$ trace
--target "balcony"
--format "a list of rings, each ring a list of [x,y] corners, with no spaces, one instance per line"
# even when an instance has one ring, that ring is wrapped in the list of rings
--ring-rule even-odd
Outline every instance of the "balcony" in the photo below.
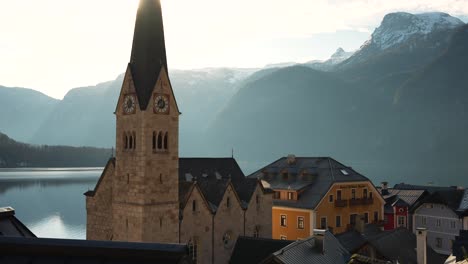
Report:
[[[348,200],[335,200],[335,207],[346,207],[348,204]]]
[[[350,199],[349,201],[350,206],[369,205],[373,204],[374,200],[373,198],[361,198],[359,199]]]

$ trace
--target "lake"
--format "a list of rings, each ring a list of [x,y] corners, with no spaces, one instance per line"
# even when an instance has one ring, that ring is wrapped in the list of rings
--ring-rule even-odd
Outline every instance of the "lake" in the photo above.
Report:
[[[53,169],[0,169],[0,207],[10,206],[14,208],[16,213],[16,217],[21,221],[35,234],[39,237],[56,238],[85,239],[86,235],[86,217],[85,196],[82,194],[93,189],[103,169],[104,168],[71,168],[61,169],[55,168]]]

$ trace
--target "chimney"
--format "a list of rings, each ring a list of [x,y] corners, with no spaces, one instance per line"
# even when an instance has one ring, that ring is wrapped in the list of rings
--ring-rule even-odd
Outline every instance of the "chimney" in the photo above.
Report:
[[[418,228],[416,229],[417,243],[416,247],[417,255],[417,264],[427,264],[427,229],[425,228]]]
[[[364,215],[357,215],[356,218],[355,230],[361,234],[364,232],[365,226],[365,219]]]
[[[292,165],[296,163],[296,159],[295,155],[291,154],[289,154],[287,158],[287,161],[288,165]]]
[[[324,243],[325,238],[326,230],[322,229],[314,229],[313,231],[313,235],[315,239],[315,247],[317,247],[321,252],[323,255],[325,252],[325,241]]]
[[[388,189],[388,182],[382,182],[381,185],[381,194],[383,195],[387,195],[389,194]]]

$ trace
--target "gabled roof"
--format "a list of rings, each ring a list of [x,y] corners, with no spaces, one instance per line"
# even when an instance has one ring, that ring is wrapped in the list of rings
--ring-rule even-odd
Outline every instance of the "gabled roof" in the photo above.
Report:
[[[281,240],[270,239],[262,238],[256,238],[240,236],[237,240],[232,254],[229,263],[232,264],[257,264],[259,263],[275,252],[281,249],[294,242],[295,241]]]
[[[94,197],[94,196],[101,184],[108,169],[110,169],[111,166],[115,168],[115,163],[116,159],[114,157],[109,159],[94,189],[95,190],[91,190],[84,193],[84,195],[90,197]]]
[[[454,186],[447,187],[435,186],[414,185],[411,184],[399,183],[401,184],[396,184],[394,185],[394,189],[405,190],[425,190],[429,192],[429,193],[433,193],[437,191],[446,191],[457,190],[458,187]]]
[[[463,200],[465,193],[465,191],[461,190],[445,190],[441,191],[437,191],[432,194],[422,201],[425,203],[443,204],[445,205],[456,213],[459,214],[464,214],[462,213],[464,212],[459,210],[461,203],[465,200]]]
[[[425,190],[421,189],[422,190],[413,190],[401,189],[389,188],[390,189],[387,189],[388,193],[387,195],[383,195],[384,199],[386,199],[390,197],[397,197],[401,199],[407,203],[410,207],[415,206],[418,201],[426,195],[429,193]],[[380,192],[382,192],[382,188],[378,188]]]
[[[209,203],[213,213],[215,213],[221,202],[229,185],[234,189],[236,196],[239,200],[242,208],[246,209],[251,199],[256,188],[260,185],[258,180],[246,178],[239,166],[234,158],[179,158],[179,193],[180,201],[185,201],[189,193],[190,187],[196,183],[204,198]]]
[[[8,237],[0,237],[0,263],[28,263],[32,264],[47,263],[55,263],[59,264],[72,263],[119,263],[124,264],[129,263],[139,263],[143,264],[158,263],[175,263],[179,264],[192,263],[188,257],[188,249],[186,245],[170,244],[142,243],[138,243],[103,241],[75,240],[34,238],[33,239]]]
[[[36,236],[19,220],[15,216],[15,210],[10,207],[4,207],[0,209],[0,237],[20,237],[35,238]]]
[[[136,18],[132,50],[129,66],[130,66],[141,111],[146,109],[148,105],[160,73],[163,68],[167,69],[167,63],[162,12],[160,0],[140,0],[140,4],[138,10]]]
[[[353,230],[341,234],[337,236],[342,245],[344,245],[352,253],[357,253],[358,251],[363,245],[368,244],[374,248],[381,255],[387,260],[394,261],[398,260],[400,263],[417,264],[416,241],[416,236],[412,232],[405,228],[399,228],[389,231],[384,231],[377,229],[372,225],[367,225],[363,234],[361,234]],[[438,254],[431,248],[428,245],[427,250],[427,256],[428,264],[444,263],[445,257]]]
[[[279,263],[291,264],[308,263],[333,264],[348,263],[350,256],[349,252],[343,247],[335,236],[328,231],[326,231],[322,241],[315,236],[309,238],[304,240],[297,241],[274,253],[273,252],[273,257],[276,262]]]
[[[270,187],[275,190],[295,190],[300,192],[298,201],[274,200],[274,205],[310,209],[314,209],[328,191],[332,184],[342,182],[355,182],[370,181],[369,179],[350,168],[331,158],[327,157],[294,157],[294,162],[288,162],[288,157],[283,157],[248,176],[248,178],[254,178],[263,180],[269,183]]]

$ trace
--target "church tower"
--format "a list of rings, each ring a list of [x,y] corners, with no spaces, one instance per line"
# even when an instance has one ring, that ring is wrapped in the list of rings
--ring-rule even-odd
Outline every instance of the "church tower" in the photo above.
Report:
[[[116,117],[116,148],[115,169],[112,181],[112,220],[112,241],[124,241],[178,243],[179,233],[178,162],[179,164],[178,145],[179,111],[168,75],[162,14],[160,0],[141,0],[137,13],[131,57],[125,75],[115,113]]]

